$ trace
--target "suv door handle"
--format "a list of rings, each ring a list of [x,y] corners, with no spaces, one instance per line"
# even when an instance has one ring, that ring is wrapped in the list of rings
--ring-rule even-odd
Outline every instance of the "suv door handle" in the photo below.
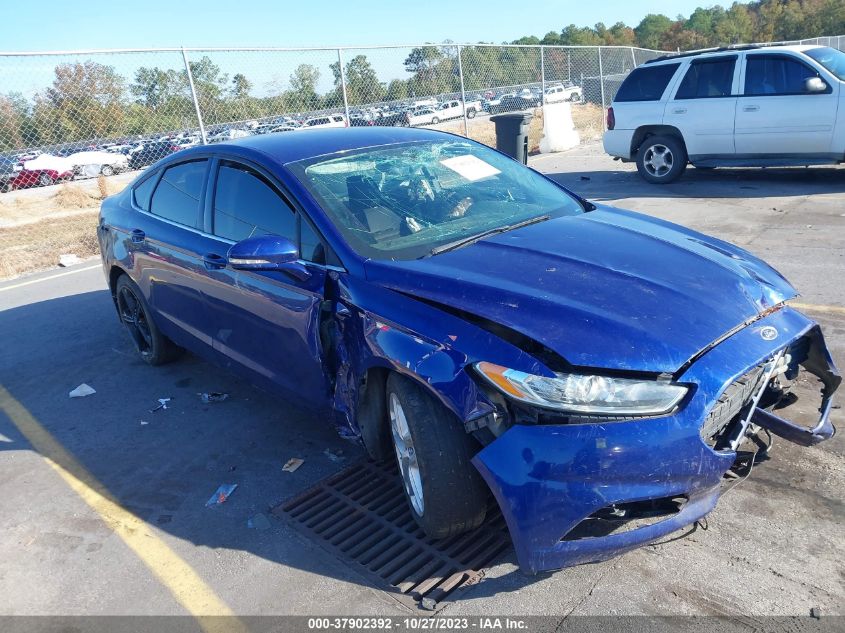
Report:
[[[755,105],[748,105],[743,107],[743,111],[748,112],[755,112],[759,110],[759,106]]]
[[[685,108],[675,108],[673,111],[674,114],[683,114],[687,112],[687,109]]]
[[[203,256],[203,261],[206,269],[211,270],[215,270],[225,268],[228,262],[226,258],[214,253],[209,253]]]
[[[133,229],[130,234],[132,243],[144,243],[146,236],[144,231],[140,229]]]

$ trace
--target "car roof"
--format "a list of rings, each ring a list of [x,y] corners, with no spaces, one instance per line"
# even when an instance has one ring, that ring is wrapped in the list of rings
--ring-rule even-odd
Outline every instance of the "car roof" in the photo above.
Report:
[[[646,65],[665,63],[669,63],[686,58],[699,57],[705,57],[723,55],[727,53],[743,51],[766,52],[781,52],[786,51],[799,52],[822,47],[818,45],[773,45],[769,46],[750,44],[752,45],[737,45],[671,54],[661,56],[645,62]]]
[[[252,136],[217,144],[213,148],[222,150],[228,147],[237,147],[259,151],[272,157],[280,163],[285,164],[324,155],[367,147],[428,140],[442,140],[450,134],[438,131],[417,128],[369,126],[365,127],[331,128],[300,130],[286,133]],[[208,146],[191,149],[208,151]]]

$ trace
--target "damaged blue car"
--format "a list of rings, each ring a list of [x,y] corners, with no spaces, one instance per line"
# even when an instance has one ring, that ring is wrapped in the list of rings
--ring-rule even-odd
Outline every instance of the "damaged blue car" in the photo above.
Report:
[[[429,130],[374,127],[273,134],[178,152],[153,165],[121,193],[103,202],[98,231],[104,268],[119,316],[142,358],[153,366],[170,360],[183,348],[247,377],[255,384],[302,403],[358,437],[373,460],[397,459],[411,513],[429,537],[447,538],[482,524],[491,491],[507,522],[521,567],[530,573],[608,558],[691,524],[714,509],[727,474],[750,437],[765,431],[808,446],[832,437],[831,398],[841,381],[817,324],[786,304],[797,292],[776,270],[736,246],[645,215],[590,203],[550,179],[489,148],[467,139]],[[792,413],[797,398],[816,398],[817,417],[796,421]]]

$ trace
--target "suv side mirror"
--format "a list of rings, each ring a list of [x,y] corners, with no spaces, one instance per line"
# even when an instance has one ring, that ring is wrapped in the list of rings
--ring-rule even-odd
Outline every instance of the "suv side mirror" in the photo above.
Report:
[[[292,241],[284,237],[272,235],[264,235],[245,239],[233,245],[228,251],[228,261],[231,268],[238,270],[267,271],[277,271],[284,272],[299,280],[304,281],[310,278],[311,274],[308,270],[299,260],[299,255],[297,247]]]
[[[809,93],[818,93],[826,91],[828,87],[825,81],[819,77],[810,77],[805,80],[805,91]]]

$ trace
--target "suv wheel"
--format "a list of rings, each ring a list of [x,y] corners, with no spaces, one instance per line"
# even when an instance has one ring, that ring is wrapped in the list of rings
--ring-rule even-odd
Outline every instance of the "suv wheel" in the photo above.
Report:
[[[454,415],[412,380],[397,374],[389,374],[386,386],[386,405],[393,444],[406,497],[414,519],[429,537],[439,539],[450,537],[477,527],[483,522],[486,512],[486,487],[480,475],[470,461],[478,446]]]
[[[656,135],[647,138],[638,149],[636,162],[639,173],[648,182],[659,184],[664,184],[674,181],[685,171],[687,164],[687,155],[683,142],[675,136],[665,136]]]

